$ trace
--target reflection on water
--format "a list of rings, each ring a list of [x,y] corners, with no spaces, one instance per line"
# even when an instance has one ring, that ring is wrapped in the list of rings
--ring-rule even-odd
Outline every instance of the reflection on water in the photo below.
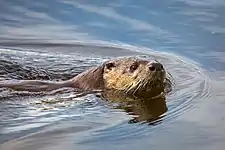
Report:
[[[109,101],[112,103],[116,103],[119,105],[115,106],[114,107],[114,108],[126,110],[124,111],[133,116],[131,120],[129,120],[129,123],[146,122],[152,125],[156,124],[162,121],[161,119],[166,112],[167,110],[166,102],[166,98],[164,95],[164,94],[156,96],[157,97],[150,96],[147,98],[130,97],[122,95],[117,94],[119,93],[110,92],[106,92],[103,97],[108,101]]]
[[[11,91],[7,89],[2,89],[1,94],[1,104],[2,122],[4,131],[3,134],[5,138],[1,141],[6,143],[6,150],[12,143],[12,139],[16,147],[19,146],[22,150],[29,145],[20,145],[31,137],[35,139],[43,134],[48,137],[48,132],[44,130],[56,126],[53,124],[63,124],[59,127],[65,132],[67,124],[71,119],[74,123],[69,123],[73,128],[71,132],[75,136],[81,125],[93,129],[98,131],[98,128],[106,128],[106,132],[98,134],[92,137],[91,141],[107,137],[111,140],[115,136],[120,139],[125,137],[144,136],[153,127],[139,127],[142,129],[132,129],[132,132],[125,136],[125,132],[127,129],[126,124],[131,123],[146,123],[150,125],[157,125],[175,120],[179,116],[195,107],[200,100],[209,97],[211,85],[208,84],[210,80],[202,71],[202,70],[193,64],[185,62],[177,57],[170,54],[152,52],[151,55],[146,54],[144,57],[140,52],[140,57],[155,59],[164,64],[165,68],[172,74],[174,84],[172,85],[173,90],[165,95],[150,100],[125,97],[118,97],[117,94],[107,93],[104,98],[94,96],[96,94],[81,95],[73,90],[63,89],[55,93],[35,93]],[[47,80],[45,79],[54,80],[67,79],[92,66],[94,62],[100,64],[107,59],[102,56],[98,58],[89,58],[84,56],[74,57],[76,53],[69,55],[55,56],[50,53],[43,54],[38,52],[27,53],[26,51],[8,50],[2,49],[1,55],[3,59],[1,65],[2,70],[1,79],[29,79],[29,78]],[[127,50],[127,54],[132,55],[138,53]],[[50,132],[57,135],[57,129]],[[89,141],[89,138],[79,142],[81,143]],[[120,128],[115,130],[110,131],[111,128]],[[35,60],[35,66],[31,65]],[[54,144],[57,140],[52,139]],[[114,51],[118,49],[110,48]],[[22,62],[20,57],[24,57]],[[62,59],[67,61],[62,63]],[[38,143],[38,140],[32,147]],[[27,74],[31,76],[27,78]],[[68,136],[66,131],[65,136]],[[114,133],[108,133],[109,131]],[[48,64],[48,66],[43,65]]]
[[[172,75],[174,83],[172,92],[168,93],[163,97],[151,101],[139,100],[131,100],[129,98],[111,97],[111,102],[92,93],[80,97],[73,89],[63,89],[55,93],[38,93],[18,92],[7,89],[0,89],[0,137],[1,149],[99,149],[116,149],[166,149],[224,149],[225,134],[224,129],[224,92],[225,74],[224,70],[225,24],[224,18],[225,2],[221,0],[179,0],[157,1],[89,1],[56,0],[48,1],[42,0],[38,1],[22,0],[1,0],[0,12],[0,80],[7,79],[27,79],[64,80],[72,77],[92,66],[100,64],[110,58],[121,56],[138,56],[159,60]],[[120,106],[118,102],[124,101]]]

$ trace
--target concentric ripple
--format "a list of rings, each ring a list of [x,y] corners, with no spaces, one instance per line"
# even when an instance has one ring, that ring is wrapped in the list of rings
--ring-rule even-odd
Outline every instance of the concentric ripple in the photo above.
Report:
[[[211,82],[210,78],[205,74],[203,69],[196,64],[181,57],[175,56],[170,54],[162,53],[164,54],[152,52],[150,54],[150,58],[154,58],[158,60],[163,63],[165,67],[169,72],[172,76],[174,84],[173,85],[173,91],[166,95],[166,100],[168,111],[164,114],[163,121],[164,124],[176,121],[177,118],[186,112],[189,111],[195,107],[200,106],[202,101],[207,98],[211,95],[211,86],[210,82]],[[160,123],[155,126],[148,127],[148,124],[144,124],[140,125],[140,124],[133,125],[127,124],[128,120],[125,120],[117,124],[111,125],[108,127],[92,132],[92,136],[86,136],[81,140],[77,143],[89,144],[87,143],[97,143],[104,140],[117,143],[122,140],[128,140],[137,139],[138,137],[142,137],[149,134],[154,128],[160,127]]]
[[[148,57],[151,59],[156,59],[161,62],[172,76],[173,82],[173,90],[166,95],[166,105],[168,109],[160,118],[160,122],[151,126],[149,124],[141,122],[132,124],[128,124],[129,120],[134,116],[128,114],[122,109],[114,109],[110,107],[101,99],[92,94],[81,97],[76,97],[75,91],[66,91],[55,94],[48,94],[38,93],[40,94],[21,93],[4,89],[0,89],[0,100],[1,112],[0,123],[3,133],[7,138],[1,140],[1,143],[10,140],[26,136],[33,132],[32,138],[35,138],[35,132],[42,130],[44,133],[46,127],[54,127],[56,123],[60,123],[67,128],[68,121],[74,122],[72,126],[79,128],[81,124],[91,127],[90,134],[84,134],[75,142],[80,143],[98,142],[102,139],[116,141],[130,139],[145,135],[155,128],[174,120],[194,107],[199,106],[202,100],[210,96],[210,79],[198,65],[182,58],[171,54],[147,51],[143,50],[139,57]],[[70,78],[89,67],[95,65],[100,64],[110,57],[109,56],[92,58],[80,55],[75,53],[71,55],[31,52],[6,49],[0,49],[0,79],[40,79],[57,80]],[[127,50],[127,55],[133,55],[133,51]],[[76,133],[77,131],[72,130],[71,133]],[[111,47],[112,52],[115,48]],[[132,49],[133,47],[128,47]]]

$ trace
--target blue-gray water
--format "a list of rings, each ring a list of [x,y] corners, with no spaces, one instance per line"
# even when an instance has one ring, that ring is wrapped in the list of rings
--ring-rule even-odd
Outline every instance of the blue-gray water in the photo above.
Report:
[[[225,108],[225,17],[225,0],[169,0],[165,1],[141,0],[108,1],[96,0],[53,0],[49,1],[43,0],[36,1],[32,0],[0,0],[0,80],[9,79],[20,79],[39,78],[49,80],[66,79],[71,77],[91,66],[100,64],[109,58],[123,56],[138,55],[158,59],[172,75],[175,83],[173,91],[166,96],[166,105],[168,109],[160,123],[153,125],[146,123],[127,123],[134,117],[121,109],[114,109],[93,94],[73,99],[74,93],[70,91],[62,93],[49,95],[22,93],[0,88],[0,150],[63,149],[109,149],[126,149],[155,149],[159,150],[164,149],[172,150],[176,149],[221,150],[225,149]]]

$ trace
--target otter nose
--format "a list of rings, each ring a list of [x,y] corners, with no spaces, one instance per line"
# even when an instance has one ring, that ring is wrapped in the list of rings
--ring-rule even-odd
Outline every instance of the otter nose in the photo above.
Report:
[[[149,70],[152,71],[160,71],[164,69],[162,64],[157,62],[153,62],[149,63]]]

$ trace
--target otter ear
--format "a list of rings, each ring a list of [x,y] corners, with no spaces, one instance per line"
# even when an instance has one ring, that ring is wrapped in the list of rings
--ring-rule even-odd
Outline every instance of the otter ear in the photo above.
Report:
[[[105,65],[106,69],[111,70],[112,70],[113,67],[115,67],[115,63],[113,62],[106,62]]]

